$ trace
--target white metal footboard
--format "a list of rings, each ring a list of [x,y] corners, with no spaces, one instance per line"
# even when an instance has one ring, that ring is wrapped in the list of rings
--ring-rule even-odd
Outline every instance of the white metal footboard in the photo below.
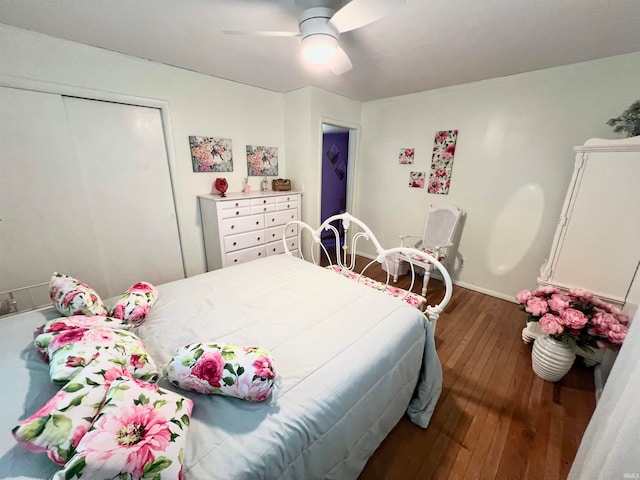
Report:
[[[411,292],[415,281],[415,272],[413,264],[407,260],[411,259],[431,262],[441,273],[445,287],[445,294],[437,305],[426,305],[424,312],[427,317],[434,325],[451,298],[452,290],[452,284],[450,276],[446,269],[437,259],[415,248],[399,247],[384,249],[376,237],[366,224],[348,213],[331,216],[318,228],[314,229],[304,222],[298,221],[289,222],[285,227],[284,232],[288,231],[287,226],[294,224],[298,226],[298,246],[297,255],[305,260],[305,250],[311,263],[320,264],[324,260],[330,267],[337,266],[341,272],[350,272],[358,279],[368,279],[366,272],[375,262],[386,265],[386,282],[378,289],[392,291],[400,300],[406,300],[409,295],[416,295]],[[388,284],[392,277],[389,273],[391,264],[400,260],[406,260],[410,268],[411,282],[403,297],[394,293],[399,289]],[[360,271],[356,271],[356,255],[358,243],[364,241],[369,241],[374,246],[377,256],[363,267]],[[335,243],[335,252],[331,253],[322,242],[322,232],[330,232]],[[283,241],[286,255],[294,255],[289,249],[283,233]]]

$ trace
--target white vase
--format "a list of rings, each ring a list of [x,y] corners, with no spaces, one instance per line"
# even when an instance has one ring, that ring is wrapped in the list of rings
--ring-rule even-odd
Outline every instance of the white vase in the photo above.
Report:
[[[576,355],[572,347],[547,335],[541,335],[535,339],[532,350],[532,368],[539,377],[552,382],[560,381],[571,368],[575,359]]]

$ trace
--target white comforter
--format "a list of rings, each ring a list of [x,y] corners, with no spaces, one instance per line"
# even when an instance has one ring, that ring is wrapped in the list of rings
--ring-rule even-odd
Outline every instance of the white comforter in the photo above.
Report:
[[[244,346],[259,346],[270,350],[280,380],[277,394],[267,402],[254,404],[234,398],[181,392],[195,401],[184,461],[184,479],[269,479],[356,478],[371,454],[406,411],[417,425],[426,426],[440,394],[442,374],[430,327],[419,311],[389,296],[301,260],[280,255],[158,286],[159,298],[138,333],[158,365],[165,365],[180,346],[199,341],[224,342]],[[45,478],[57,468],[49,466],[46,458],[22,450],[11,437],[10,429],[46,401],[54,389],[47,383],[46,368],[24,333],[55,316],[55,312],[34,312],[5,319],[1,344],[4,390],[1,395],[3,408],[11,402],[11,408],[2,415],[0,478]],[[31,461],[39,457],[35,464],[19,466],[14,462]],[[161,384],[175,390],[167,381]]]

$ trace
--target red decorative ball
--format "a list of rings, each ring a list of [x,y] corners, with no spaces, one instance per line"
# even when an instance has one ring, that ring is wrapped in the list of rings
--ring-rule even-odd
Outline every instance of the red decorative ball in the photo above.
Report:
[[[225,197],[225,192],[227,191],[228,187],[228,183],[226,179],[224,178],[217,178],[214,183],[214,186],[217,191],[220,192],[220,196]]]

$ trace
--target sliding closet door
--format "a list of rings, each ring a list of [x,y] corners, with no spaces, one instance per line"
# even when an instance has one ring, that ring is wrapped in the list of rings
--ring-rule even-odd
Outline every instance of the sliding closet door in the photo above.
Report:
[[[78,168],[88,191],[88,211],[94,220],[93,227],[98,238],[99,252],[95,262],[105,274],[105,289],[115,295],[136,281],[143,280],[158,284],[184,277],[180,245],[160,110],[152,108],[64,97],[64,104],[78,161]]]
[[[93,260],[97,254],[97,238],[87,208],[87,196],[81,171],[77,168],[78,164],[65,116],[64,105],[61,96],[0,87],[0,291],[14,289],[48,281],[52,272],[57,270],[73,272],[82,277],[88,276],[93,271]]]
[[[145,280],[156,284],[184,277],[178,233],[160,112],[156,109],[66,97],[52,94],[0,87],[0,239],[0,291],[48,281],[52,272],[59,271],[78,277],[93,286],[104,299],[117,295],[136,281]]]

